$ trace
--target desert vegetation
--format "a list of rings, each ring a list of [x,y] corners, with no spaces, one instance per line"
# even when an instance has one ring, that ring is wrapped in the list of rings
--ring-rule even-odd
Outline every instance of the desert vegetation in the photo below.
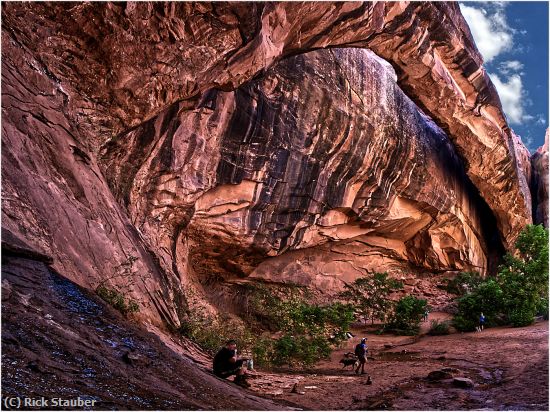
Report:
[[[458,312],[453,321],[453,325],[460,331],[471,331],[475,329],[481,311],[486,317],[488,326],[509,324],[513,326],[525,326],[533,323],[537,315],[548,317],[548,230],[541,225],[528,225],[519,235],[515,245],[515,252],[506,254],[497,276],[481,280],[479,276],[470,274],[463,274],[461,279],[467,287],[457,287],[457,292],[461,295],[458,299]]]

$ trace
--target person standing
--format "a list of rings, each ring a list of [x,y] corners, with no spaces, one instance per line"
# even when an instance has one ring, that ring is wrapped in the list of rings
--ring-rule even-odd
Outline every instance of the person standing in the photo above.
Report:
[[[362,338],[360,343],[356,345],[355,350],[355,355],[357,356],[359,364],[358,365],[355,371],[356,375],[357,374],[359,373],[359,369],[361,369],[361,374],[365,374],[364,368],[365,366],[368,349],[366,342],[367,338]]]
[[[486,319],[483,313],[481,313],[479,317],[479,324],[478,328],[479,332],[483,331],[484,327],[484,326]]]

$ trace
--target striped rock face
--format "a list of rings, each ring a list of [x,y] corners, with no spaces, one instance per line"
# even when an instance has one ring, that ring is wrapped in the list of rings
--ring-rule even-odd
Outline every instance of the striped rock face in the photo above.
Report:
[[[2,243],[50,257],[55,270],[89,289],[106,282],[123,290],[141,304],[140,316],[151,322],[178,327],[192,297],[188,290],[211,293],[216,301],[228,291],[211,286],[255,278],[308,284],[329,293],[367,270],[405,270],[415,272],[491,268],[503,245],[508,250],[523,227],[533,219],[528,177],[539,170],[508,127],[496,90],[491,82],[456,2],[223,2],[55,3],[11,2],[2,6]],[[388,61],[394,70],[367,50]],[[425,117],[406,95],[424,111]]]
[[[543,224],[547,229],[549,226],[549,207],[548,203],[549,199],[549,195],[548,191],[549,185],[549,145],[550,129],[547,128],[544,145],[539,148],[531,157],[532,171],[532,190],[534,201],[533,219],[535,224]]]
[[[487,270],[491,259],[501,252],[494,216],[466,175],[464,168],[447,136],[398,87],[393,67],[369,51],[360,49],[337,49],[312,52],[287,59],[233,92],[210,91],[194,111],[184,111],[179,103],[146,125],[116,138],[103,148],[104,172],[120,202],[125,203],[136,226],[152,246],[161,244],[168,254],[175,247],[181,272],[193,276],[203,284],[245,277],[256,279],[304,284],[326,292],[338,292],[345,283],[372,271],[404,271]]]

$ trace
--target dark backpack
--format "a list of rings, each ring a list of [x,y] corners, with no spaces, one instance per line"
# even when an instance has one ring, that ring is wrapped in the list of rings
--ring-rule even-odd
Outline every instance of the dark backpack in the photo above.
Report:
[[[355,350],[355,355],[358,356],[363,356],[366,354],[367,350],[363,347],[364,346],[360,343],[356,345]]]

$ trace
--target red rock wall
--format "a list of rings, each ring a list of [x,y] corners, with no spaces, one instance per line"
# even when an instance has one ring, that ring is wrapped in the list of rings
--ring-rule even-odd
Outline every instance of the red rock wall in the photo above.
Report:
[[[399,82],[407,93],[445,129],[466,162],[467,173],[495,214],[504,242],[510,245],[531,215],[528,186],[524,176],[518,173],[513,142],[495,89],[482,66],[482,61],[456,3],[431,2],[325,3],[283,3],[256,4],[236,3],[135,3],[79,4],[67,3],[10,3],[3,11],[4,31],[14,44],[24,45],[35,56],[35,68],[48,74],[68,94],[67,112],[89,136],[89,144],[96,148],[112,135],[142,123],[179,99],[196,99],[209,88],[233,89],[285,56],[323,47],[347,46],[368,47],[393,64],[397,71]]]
[[[292,93],[304,94],[298,81],[292,91],[261,81],[264,71],[286,57],[321,48],[350,46],[371,49],[394,65],[398,82],[411,98],[444,129],[464,164],[466,173],[496,217],[496,223],[505,245],[510,245],[523,226],[531,221],[530,197],[512,136],[505,122],[496,92],[481,64],[481,59],[456,3],[370,3],[6,3],[2,9],[2,120],[3,230],[53,257],[56,270],[85,286],[94,287],[105,280],[125,289],[143,304],[143,316],[177,325],[185,307],[183,288],[197,270],[182,271],[186,266],[212,268],[223,254],[225,272],[250,273],[268,256],[308,245],[309,237],[320,245],[334,238],[391,233],[393,225],[407,228],[407,246],[395,246],[405,261],[431,268],[485,265],[477,205],[455,173],[438,175],[448,158],[457,160],[450,147],[443,157],[431,156],[436,141],[413,140],[409,130],[397,130],[400,124],[418,124],[409,118],[390,123],[373,142],[367,163],[360,133],[342,127],[366,127],[367,122],[354,123],[349,119],[359,108],[362,82],[344,78],[345,66],[329,86],[348,96],[333,103],[329,91],[320,103],[277,109],[277,92],[289,102],[300,102]],[[276,105],[265,112],[290,130],[320,130],[311,114],[333,104],[330,128],[318,137],[320,153],[339,153],[325,169],[296,157],[308,155],[305,147],[289,162],[290,146],[308,135],[284,136],[281,146],[262,151],[231,137],[261,136],[254,128],[267,120],[262,114],[258,124],[234,117],[242,102],[250,115],[259,111],[257,103]],[[232,249],[220,249],[194,260],[202,235],[208,240],[214,230],[227,239],[237,238]],[[431,176],[458,189],[455,194],[419,192],[412,207],[406,200]],[[293,191],[270,185],[288,175],[305,191],[298,197],[284,197]],[[416,164],[417,183],[407,184],[401,173]],[[396,87],[374,82],[375,93],[383,93]],[[227,186],[239,182],[239,192],[229,200]],[[310,116],[304,129],[291,114]],[[384,133],[393,136],[392,147],[382,145]],[[429,223],[433,233],[413,234]],[[277,173],[266,183],[262,180],[269,169]],[[227,206],[237,216],[227,224]],[[399,106],[393,111],[382,112],[404,116]],[[346,144],[359,148],[346,155]],[[310,177],[319,175],[320,183],[309,182]],[[226,128],[236,126],[238,132],[228,133]],[[297,81],[308,73],[297,71]],[[258,88],[248,90],[253,78]],[[233,228],[252,227],[253,231]]]
[[[447,270],[488,270],[488,256],[497,252],[491,236],[498,229],[489,209],[477,193],[447,136],[410,101],[396,85],[394,69],[371,52],[359,49],[337,49],[309,53],[286,59],[260,77],[231,92],[211,91],[195,111],[182,111],[180,103],[156,119],[113,140],[102,149],[103,170],[119,200],[127,206],[132,220],[151,246],[165,244],[163,261],[192,262],[179,268],[180,273],[193,273],[203,285],[213,280],[249,276],[274,281],[300,283],[327,291],[340,291],[343,282],[376,270],[442,271]],[[131,187],[121,184],[133,180]]]
[[[542,224],[547,228],[549,228],[549,205],[548,207],[549,197],[549,141],[550,132],[548,128],[545,137],[545,143],[535,152],[531,158],[532,168],[532,188],[534,201],[533,208],[533,216],[535,224]]]

